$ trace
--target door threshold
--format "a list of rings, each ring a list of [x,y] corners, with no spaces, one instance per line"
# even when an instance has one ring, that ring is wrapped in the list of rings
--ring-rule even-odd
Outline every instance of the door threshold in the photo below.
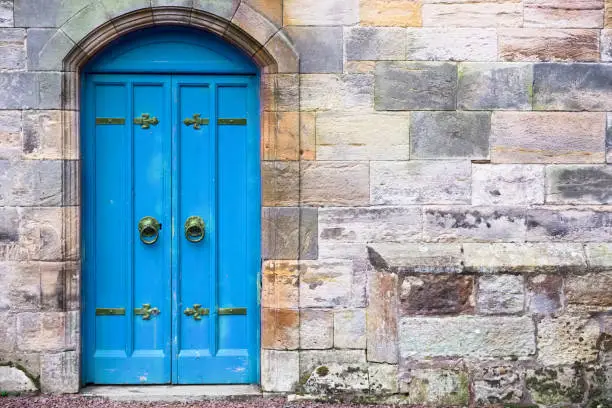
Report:
[[[239,385],[112,385],[88,386],[81,389],[80,396],[104,398],[117,401],[187,402],[217,399],[236,399],[260,396],[262,395],[261,388],[257,385]]]

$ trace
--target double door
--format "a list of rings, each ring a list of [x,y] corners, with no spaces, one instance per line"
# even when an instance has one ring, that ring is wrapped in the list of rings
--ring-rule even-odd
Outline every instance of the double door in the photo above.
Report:
[[[84,382],[102,384],[196,384],[257,383],[259,376],[259,319],[258,284],[260,265],[260,193],[257,82],[255,77],[227,76],[135,75],[91,74],[85,77],[82,132],[83,148],[83,330]]]

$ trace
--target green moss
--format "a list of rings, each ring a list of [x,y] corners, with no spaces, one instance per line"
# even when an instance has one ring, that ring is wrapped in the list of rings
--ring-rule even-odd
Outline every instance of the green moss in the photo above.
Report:
[[[316,369],[316,372],[319,376],[324,377],[328,375],[329,374],[329,370],[328,367],[324,366],[321,366]]]
[[[582,367],[576,364],[573,368],[574,372],[571,380],[571,384],[563,383],[559,376],[559,372],[563,374],[563,369],[555,370],[546,368],[535,370],[534,375],[526,378],[526,384],[537,402],[547,405],[550,405],[567,402],[578,403],[582,402],[586,391],[586,383],[582,371]]]

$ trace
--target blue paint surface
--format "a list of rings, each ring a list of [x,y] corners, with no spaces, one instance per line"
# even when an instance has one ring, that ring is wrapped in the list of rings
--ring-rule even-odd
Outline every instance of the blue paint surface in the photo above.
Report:
[[[83,383],[112,384],[198,384],[257,383],[259,379],[259,319],[258,282],[260,270],[260,195],[258,77],[253,75],[103,74],[84,74],[82,130],[83,178]],[[158,242],[147,246],[139,240],[138,221],[145,216],[155,217],[162,225]],[[206,226],[206,237],[199,243],[188,242],[184,232],[184,223],[189,216],[201,216]],[[144,112],[159,119],[159,124],[146,129],[132,122]],[[195,303],[211,312],[197,321],[183,312]],[[160,313],[147,320],[133,312],[145,304],[159,308]],[[197,129],[182,122],[195,114],[210,121]],[[123,125],[96,125],[95,118],[126,118]],[[125,308],[125,315],[96,315],[96,308]],[[247,308],[247,315],[220,315],[217,308]],[[247,119],[247,125],[225,125],[216,123],[218,118]]]

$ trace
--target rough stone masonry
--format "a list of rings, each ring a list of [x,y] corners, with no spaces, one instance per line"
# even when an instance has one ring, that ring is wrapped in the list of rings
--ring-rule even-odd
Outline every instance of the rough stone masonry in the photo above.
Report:
[[[608,407],[612,405],[612,166],[612,8],[610,0],[0,0],[0,391],[78,392],[80,385],[80,291],[78,81],[64,63],[101,31],[100,42],[123,30],[161,23],[190,25],[216,15],[218,34],[243,33],[274,61],[262,74],[262,173],[263,207],[262,358],[261,385],[264,392],[348,396],[362,400],[441,405],[481,406],[489,404]]]

